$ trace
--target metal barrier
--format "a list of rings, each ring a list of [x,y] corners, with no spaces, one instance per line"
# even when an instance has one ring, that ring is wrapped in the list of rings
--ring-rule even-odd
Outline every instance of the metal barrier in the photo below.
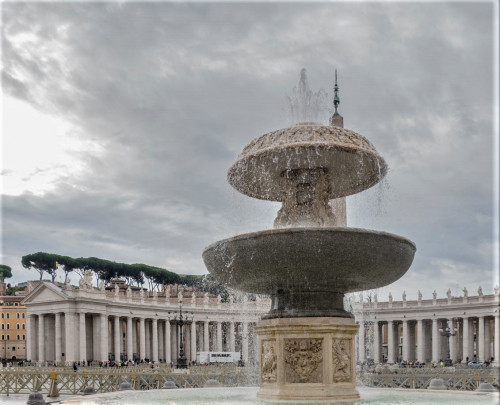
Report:
[[[127,382],[136,390],[142,390],[161,389],[167,381],[172,381],[178,388],[196,388],[205,386],[207,380],[215,379],[223,386],[258,386],[258,371],[257,367],[213,366],[197,366],[190,368],[189,374],[182,374],[169,367],[152,368],[146,366],[140,366],[113,368],[95,368],[81,369],[76,371],[68,367],[60,367],[52,369],[47,367],[39,368],[32,367],[26,368],[8,368],[0,369],[0,394],[18,394],[40,391],[51,397],[55,397],[61,394],[66,395],[76,395],[80,393],[87,387],[93,387],[95,391],[100,393],[118,391],[122,382]],[[426,389],[433,378],[441,378],[449,390],[458,390],[469,391],[475,390],[483,381],[489,383],[500,390],[500,370],[496,369],[489,370],[458,370],[454,372],[424,372],[381,373],[361,373],[357,375],[358,382],[368,387],[393,388]]]
[[[490,383],[500,391],[500,381],[499,370],[483,370],[479,372],[477,371],[468,372],[423,374],[425,373],[392,373],[388,374],[364,373],[357,376],[359,382],[367,387],[390,388],[427,389],[432,379],[442,379],[449,390],[474,391],[482,382]]]
[[[203,387],[208,379],[215,379],[223,386],[258,386],[258,370],[254,367],[237,368],[219,367],[212,368],[200,366],[191,368],[189,374],[183,374],[175,373],[175,369],[165,368],[152,369],[145,367],[129,367],[105,369],[92,369],[75,371],[68,368],[51,369],[47,368],[11,369],[1,369],[0,374],[0,394],[8,394],[30,393],[36,391],[40,391],[54,397],[63,394],[77,395],[87,387],[93,387],[95,391],[100,393],[118,391],[122,382],[129,382],[134,389],[141,390],[160,389],[168,381],[173,381],[178,388],[194,388]]]

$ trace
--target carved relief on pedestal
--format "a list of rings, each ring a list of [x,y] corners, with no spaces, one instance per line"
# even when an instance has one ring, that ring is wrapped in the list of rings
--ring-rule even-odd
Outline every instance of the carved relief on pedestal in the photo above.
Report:
[[[349,339],[333,339],[332,344],[332,354],[333,376],[333,382],[352,382],[351,358],[350,341]]]
[[[323,349],[322,347],[323,339],[317,339],[298,338],[294,339],[284,339],[285,368],[285,378],[287,383],[322,383],[323,373],[322,367],[323,361]]]
[[[261,378],[262,382],[267,383],[275,383],[277,379],[277,364],[276,345],[276,341],[262,341],[261,352]]]

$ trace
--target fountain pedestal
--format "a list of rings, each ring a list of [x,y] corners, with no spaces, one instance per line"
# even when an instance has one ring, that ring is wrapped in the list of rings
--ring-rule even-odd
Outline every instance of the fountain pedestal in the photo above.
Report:
[[[280,318],[263,320],[258,323],[256,329],[259,339],[260,389],[257,396],[264,399],[283,400],[354,400],[359,398],[359,394],[355,387],[355,351],[354,338],[359,327],[352,318],[324,317],[312,317],[310,318]]]

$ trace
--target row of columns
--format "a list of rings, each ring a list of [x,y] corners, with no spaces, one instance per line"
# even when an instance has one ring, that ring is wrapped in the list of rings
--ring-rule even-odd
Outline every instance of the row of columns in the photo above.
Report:
[[[358,361],[363,362],[369,357],[373,358],[376,364],[382,361],[383,347],[381,333],[383,324],[387,324],[387,363],[396,363],[401,355],[401,360],[425,362],[429,361],[436,362],[446,358],[448,345],[447,337],[441,336],[439,329],[449,327],[452,331],[457,327],[457,335],[449,337],[450,358],[454,361],[460,360],[464,362],[475,359],[482,361],[489,361],[493,356],[495,363],[500,361],[500,316],[497,312],[493,317],[484,316],[443,319],[434,318],[430,320],[419,319],[398,321],[394,320],[382,321],[377,320],[369,322],[360,321],[361,326],[358,333]],[[399,325],[401,325],[401,343],[402,354],[399,353]],[[494,332],[492,337],[490,331],[490,321],[494,321]],[[474,335],[473,321],[477,322]],[[493,348],[490,347],[493,340]]]
[[[29,315],[27,319],[27,359],[39,362],[54,361],[58,363],[90,360],[107,361],[110,352],[117,361],[125,355],[128,360],[138,356],[141,360],[147,358],[153,361],[175,362],[178,356],[179,327],[166,319],[111,316],[111,326],[107,314],[89,314],[81,313],[64,313]],[[185,354],[188,361],[195,361],[197,351],[223,351],[223,323],[227,324],[225,330],[227,338],[225,351],[235,352],[237,328],[234,321],[225,322],[217,321],[194,321],[183,329]],[[244,362],[249,360],[249,322],[242,322],[240,333],[241,337],[241,351]],[[215,328],[210,335],[210,323],[215,323]]]

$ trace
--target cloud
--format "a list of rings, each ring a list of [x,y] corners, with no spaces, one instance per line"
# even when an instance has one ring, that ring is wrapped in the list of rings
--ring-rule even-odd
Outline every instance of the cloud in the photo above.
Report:
[[[226,182],[226,171],[244,146],[259,135],[285,125],[282,112],[284,96],[298,83],[300,68],[307,67],[311,88],[331,91],[334,69],[338,67],[345,126],[368,137],[391,166],[386,183],[349,198],[349,225],[396,232],[416,242],[418,251],[413,267],[392,289],[428,289],[430,276],[438,286],[492,280],[493,221],[493,56],[492,3],[411,4],[381,3],[284,4],[116,3],[7,3],[3,5],[3,86],[6,97],[16,98],[73,128],[65,135],[78,145],[51,187],[37,193],[32,189],[3,197],[3,261],[19,272],[13,277],[20,281],[27,275],[20,268],[20,256],[41,250],[74,256],[94,256],[131,263],[142,262],[185,273],[203,273],[202,248],[217,240],[240,233],[270,228],[279,205],[238,195]],[[15,154],[28,173],[36,173],[29,158]],[[49,153],[43,147],[26,141],[27,151]],[[48,142],[50,135],[41,126],[35,136]],[[16,173],[1,172],[6,179]],[[14,133],[6,132],[5,144]]]

